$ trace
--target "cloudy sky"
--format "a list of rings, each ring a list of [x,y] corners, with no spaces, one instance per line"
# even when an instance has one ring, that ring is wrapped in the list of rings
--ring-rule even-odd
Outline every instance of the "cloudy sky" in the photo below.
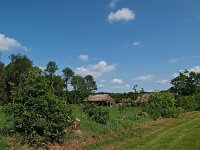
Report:
[[[44,67],[49,60],[56,61],[60,70],[56,73],[60,74],[63,67],[71,67],[78,75],[85,75],[90,74],[94,76],[98,84],[99,91],[106,91],[119,92],[132,91],[133,86],[136,84],[147,91],[166,89],[170,87],[170,80],[176,75],[179,70],[188,69],[195,71],[200,71],[200,0],[19,0],[15,1],[11,0],[2,0],[0,3],[0,50],[2,54],[2,60],[8,64],[8,56],[13,53],[19,53],[24,54],[31,58],[37,66]]]

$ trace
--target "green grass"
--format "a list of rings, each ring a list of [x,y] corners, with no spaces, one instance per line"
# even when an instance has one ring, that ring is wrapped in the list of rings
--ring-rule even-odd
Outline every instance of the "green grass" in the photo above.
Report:
[[[121,130],[125,130],[131,127],[136,126],[141,123],[144,122],[149,121],[152,119],[149,117],[142,117],[137,115],[139,111],[140,112],[141,112],[141,108],[133,107],[126,107],[123,113],[120,113],[119,109],[118,111],[118,107],[114,107],[108,108],[106,109],[109,109],[109,119],[110,117],[108,124],[104,125],[105,124],[100,124],[93,121],[87,116],[83,113],[82,108],[83,106],[74,106],[76,105],[72,106],[73,114],[75,117],[81,119],[79,128],[83,131],[95,134],[107,134],[109,130],[111,130],[115,132],[119,132]]]
[[[200,112],[191,112],[177,119],[167,119],[163,121],[153,122],[149,124],[146,124],[145,127],[140,127],[136,128],[125,134],[115,138],[106,140],[100,143],[99,143],[86,147],[86,149],[105,149],[134,150],[148,150],[146,149],[153,150],[196,150],[200,149]]]

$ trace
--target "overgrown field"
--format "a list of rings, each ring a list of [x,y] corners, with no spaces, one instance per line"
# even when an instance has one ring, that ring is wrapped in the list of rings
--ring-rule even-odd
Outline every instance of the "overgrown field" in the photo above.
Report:
[[[118,107],[108,108],[110,118],[107,124],[100,124],[93,121],[81,111],[84,106],[76,105],[72,105],[73,116],[81,120],[78,126],[79,131],[76,137],[71,137],[70,141],[56,148],[59,149],[103,149],[117,149],[128,150],[126,149],[135,150],[145,150],[149,149],[154,150],[160,150],[164,149],[175,150],[196,150],[200,149],[200,112],[190,112],[185,114],[181,116],[177,119],[161,119],[154,121],[149,117],[139,116],[138,113],[141,112],[141,108],[137,107],[125,107],[123,111],[120,111]],[[12,122],[7,122],[5,114],[3,112],[3,107],[0,107],[0,150],[9,149],[21,149],[19,139],[12,135],[9,136],[7,132],[12,126]]]
[[[129,150],[127,149],[134,150],[148,150],[146,149],[155,150],[190,150],[196,150],[200,149],[200,112],[190,112],[186,114],[177,119],[161,119],[157,121],[149,123],[146,123],[139,127],[121,136],[111,139],[106,139],[102,142],[96,143],[85,148],[87,149],[112,149]]]
[[[109,131],[111,130],[115,132],[127,130],[127,129],[138,125],[144,122],[147,122],[152,120],[149,116],[145,117],[138,115],[141,111],[142,111],[140,107],[125,107],[124,110],[121,111],[120,112],[118,107],[107,108],[109,112],[109,120],[107,124],[100,124],[93,121],[87,116],[83,113],[82,108],[81,106],[72,106],[73,111],[73,115],[79,119],[80,119],[80,127],[79,125],[80,130],[88,132],[90,132],[93,134],[105,134]]]

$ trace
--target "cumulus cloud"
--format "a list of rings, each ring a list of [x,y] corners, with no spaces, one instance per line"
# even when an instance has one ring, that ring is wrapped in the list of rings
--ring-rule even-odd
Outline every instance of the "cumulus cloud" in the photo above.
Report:
[[[12,38],[7,37],[3,34],[0,34],[0,51],[3,51],[12,50],[16,48],[26,48],[24,47],[16,40]]]
[[[153,80],[153,76],[151,75],[142,75],[137,77],[133,80],[144,81],[149,81]]]
[[[88,55],[79,55],[78,58],[82,61],[88,61],[89,57]]]
[[[157,81],[156,82],[156,83],[163,84],[169,83],[168,82],[168,80],[166,79],[161,79]]]
[[[95,77],[98,77],[104,74],[115,70],[116,66],[114,64],[110,65],[108,65],[106,61],[100,61],[100,62],[96,64],[92,64],[87,66],[84,66],[76,68],[76,71],[75,69],[76,74],[83,75],[83,76],[87,75],[91,75]]]
[[[115,12],[111,12],[108,17],[108,20],[111,24],[112,22],[127,21],[134,20],[136,16],[133,10],[131,10],[128,8],[124,8],[120,9]]]
[[[108,6],[109,7],[112,9],[112,8],[116,7],[117,2],[119,2],[119,0],[111,0]]]
[[[124,80],[115,78],[111,80],[111,84],[112,83],[122,84],[124,82],[122,81]]]
[[[200,73],[200,66],[195,66],[191,68],[187,71],[193,72]]]
[[[196,66],[189,68],[188,71],[191,72],[200,73],[200,66]],[[172,76],[174,78],[178,77],[180,72],[182,72],[186,71],[182,69],[181,71],[180,69],[178,73],[173,73]]]
[[[141,43],[142,42],[133,42],[133,46],[139,46]]]

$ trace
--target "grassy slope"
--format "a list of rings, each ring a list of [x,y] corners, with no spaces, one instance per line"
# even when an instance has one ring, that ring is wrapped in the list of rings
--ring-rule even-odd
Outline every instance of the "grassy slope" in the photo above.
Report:
[[[81,107],[79,106],[72,106],[73,108],[73,115],[81,120],[79,128],[83,131],[88,132],[92,132],[92,134],[107,134],[109,130],[111,130],[115,132],[117,132],[120,130],[125,130],[131,127],[132,126],[145,122],[149,121],[152,119],[149,117],[145,117],[137,116],[138,112],[141,112],[141,108],[126,107],[123,113],[120,114],[120,113],[117,107],[110,108],[106,108],[110,110],[109,111],[110,120],[109,120],[108,124],[104,125],[103,124],[95,123],[95,122],[90,120],[90,118],[86,116],[83,112]]]
[[[136,150],[148,150],[146,149],[155,150],[160,150],[164,149],[175,150],[196,150],[200,149],[200,112],[191,112],[183,116],[176,120],[177,119],[165,119],[155,122],[150,123],[152,124],[147,124],[144,126],[136,129],[120,137],[109,140],[108,141],[87,147],[87,149],[114,149],[129,150],[127,149]]]

